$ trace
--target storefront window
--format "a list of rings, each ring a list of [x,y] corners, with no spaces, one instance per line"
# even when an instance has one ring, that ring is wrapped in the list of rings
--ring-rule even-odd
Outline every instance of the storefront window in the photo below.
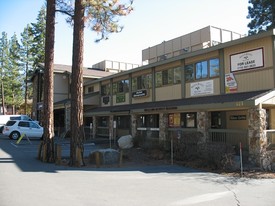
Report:
[[[139,118],[138,127],[154,128],[159,128],[159,115],[157,114],[152,114],[148,115],[141,115]]]
[[[131,120],[130,116],[126,115],[128,116],[117,116],[117,128],[120,129],[129,129],[131,125]]]
[[[197,114],[194,112],[190,113],[181,113],[181,127],[186,128],[196,128],[197,126],[197,122],[196,120]]]

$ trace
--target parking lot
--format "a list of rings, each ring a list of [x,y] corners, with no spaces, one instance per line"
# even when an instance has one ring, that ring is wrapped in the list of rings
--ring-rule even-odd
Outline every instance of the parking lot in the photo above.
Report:
[[[78,168],[74,168],[66,166],[60,166],[50,163],[43,163],[37,160],[37,151],[40,141],[31,139],[31,143],[24,139],[18,144],[13,140],[0,136],[0,205],[5,206],[54,205],[58,206],[69,205],[81,206],[86,205],[107,206],[111,205],[126,206],[132,205],[155,206],[190,205],[203,205],[246,206],[260,205],[271,206],[275,205],[275,199],[274,195],[275,187],[275,179],[252,179],[229,177],[175,165],[162,165],[135,167],[116,167],[92,168],[86,167]],[[92,149],[98,145],[85,145],[85,147]],[[64,148],[64,154],[70,152]]]

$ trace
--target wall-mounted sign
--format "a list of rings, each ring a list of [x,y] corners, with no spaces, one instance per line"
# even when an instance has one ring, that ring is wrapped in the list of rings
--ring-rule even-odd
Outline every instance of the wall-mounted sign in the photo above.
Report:
[[[147,90],[137,90],[139,91],[132,92],[132,96],[133,98],[140,97],[144,97],[148,95]]]
[[[237,90],[237,83],[236,81],[233,73],[228,73],[230,74],[225,74],[225,81],[226,93],[230,93],[238,91]]]
[[[108,96],[104,96],[102,97],[102,101],[104,104],[108,104],[110,101],[110,97]]]
[[[248,51],[242,53],[234,54],[230,56],[231,72],[235,72],[249,69],[253,69],[261,67],[265,66],[264,65],[264,57],[263,48],[259,48],[259,49]]]
[[[246,115],[231,115],[230,118],[230,120],[246,120]]]
[[[191,83],[191,96],[197,96],[202,95],[213,94],[214,92],[213,80],[207,80],[209,81],[205,81],[199,82]]]
[[[116,96],[116,103],[120,103],[125,102],[125,93],[117,93]]]

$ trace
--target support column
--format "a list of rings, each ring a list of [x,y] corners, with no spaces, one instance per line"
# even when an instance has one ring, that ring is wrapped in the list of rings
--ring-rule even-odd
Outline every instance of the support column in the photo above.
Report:
[[[114,123],[114,115],[110,115],[109,118],[109,137],[110,139],[114,139],[114,127],[113,129]]]
[[[70,130],[70,126],[71,120],[70,122],[71,116],[71,108],[69,104],[66,104],[65,107],[65,132],[69,131]]]
[[[95,139],[96,135],[97,126],[98,124],[97,117],[95,116],[91,117],[93,118],[93,123],[92,121],[93,126],[92,131],[93,139]]]
[[[165,142],[167,140],[168,136],[168,114],[164,113],[160,113],[159,116],[159,142]]]
[[[135,114],[131,114],[131,134],[133,138],[136,138],[137,134],[137,115]]]
[[[265,156],[267,144],[267,138],[265,133],[266,127],[266,110],[258,107],[247,110],[249,111],[248,112],[249,123],[248,128],[248,134],[249,154],[249,161],[253,163],[257,166],[259,166],[263,167],[264,156]]]
[[[201,112],[197,112],[197,127],[198,131],[202,133],[203,135],[199,142],[202,143],[206,143],[206,142],[208,138],[208,133],[209,123],[208,112],[204,111],[199,111]]]

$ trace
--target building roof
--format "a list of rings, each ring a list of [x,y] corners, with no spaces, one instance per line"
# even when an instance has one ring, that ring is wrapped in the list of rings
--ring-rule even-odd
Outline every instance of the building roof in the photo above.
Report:
[[[108,76],[113,74],[114,73],[108,72],[107,72],[90,68],[84,67],[83,68],[83,75],[84,77],[99,78]],[[68,65],[56,64],[54,64],[54,72],[57,73],[65,73],[63,72],[71,73],[72,69],[72,66]]]
[[[257,91],[237,93],[225,94],[209,96],[196,97],[188,98],[173,100],[162,101],[152,102],[148,102],[136,104],[119,105],[106,107],[100,107],[92,109],[85,111],[85,114],[88,115],[93,113],[116,112],[130,111],[136,110],[136,111],[140,110],[147,111],[174,110],[178,108],[189,110],[200,109],[203,107],[204,110],[219,110],[227,108],[232,108],[236,109],[236,107],[243,108],[247,107],[256,106],[259,102],[256,100],[261,99],[263,102],[269,100],[262,97],[270,98],[271,92],[273,98],[275,95],[275,90],[260,90],[262,91]]]

